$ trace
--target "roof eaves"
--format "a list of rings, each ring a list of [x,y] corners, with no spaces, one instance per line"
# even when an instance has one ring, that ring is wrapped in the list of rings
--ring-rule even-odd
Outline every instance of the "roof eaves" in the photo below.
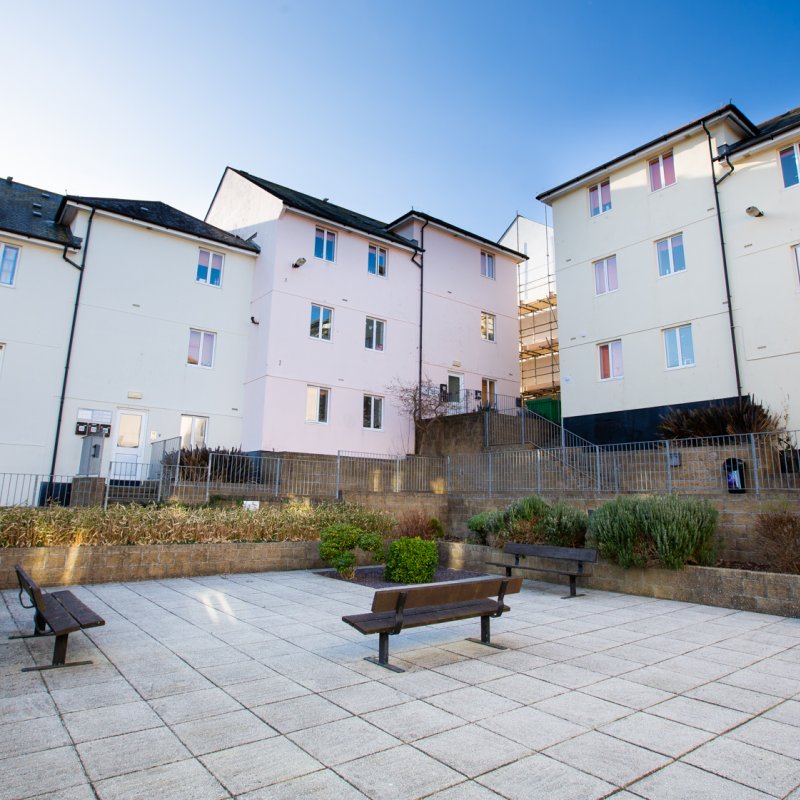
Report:
[[[536,199],[545,203],[547,198],[564,190],[573,185],[578,184],[595,175],[601,173],[618,164],[688,131],[723,116],[733,116],[742,129],[754,136],[758,134],[758,127],[733,104],[729,104],[713,112],[652,140],[561,184],[537,195]]]

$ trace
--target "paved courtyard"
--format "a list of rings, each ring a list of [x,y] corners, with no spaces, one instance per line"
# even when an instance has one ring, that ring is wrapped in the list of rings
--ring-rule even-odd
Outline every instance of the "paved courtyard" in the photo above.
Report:
[[[408,671],[398,675],[362,660],[377,651],[377,637],[364,637],[341,621],[341,615],[369,610],[373,590],[304,572],[284,572],[77,587],[73,591],[107,620],[106,626],[70,636],[69,660],[92,658],[95,665],[37,673],[20,673],[22,667],[50,661],[53,639],[6,641],[17,627],[32,628],[32,612],[21,609],[15,592],[4,592],[0,613],[0,798],[248,800],[309,799],[439,800],[640,798],[800,798],[800,620],[593,591],[575,600],[561,600],[561,587],[527,581],[521,594],[508,597],[512,612],[493,622],[493,640],[509,649],[498,652],[463,640],[478,633],[478,620],[411,630],[391,639],[391,660]]]

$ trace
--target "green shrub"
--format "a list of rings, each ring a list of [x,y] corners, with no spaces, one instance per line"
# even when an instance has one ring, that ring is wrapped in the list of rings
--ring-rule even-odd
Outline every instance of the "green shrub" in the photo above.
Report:
[[[321,534],[319,548],[320,557],[327,563],[334,567],[343,577],[350,578],[354,575],[357,558],[355,553],[356,549],[371,553],[376,560],[383,561],[384,549],[382,538],[377,534],[372,532],[366,532],[357,526],[346,523],[335,523],[324,529]]]
[[[540,529],[547,543],[554,546],[584,548],[589,519],[588,514],[581,510],[567,504],[562,501],[558,501],[547,510],[540,523]]]
[[[438,562],[438,548],[435,541],[424,541],[417,537],[405,537],[390,543],[384,576],[386,580],[407,584],[422,583],[429,582],[433,579]]]
[[[785,421],[779,415],[751,397],[745,397],[740,402],[726,403],[713,403],[692,409],[670,409],[661,419],[658,426],[659,434],[666,439],[697,438],[752,433],[766,433],[779,431],[785,429]]]
[[[475,534],[479,544],[486,544],[488,534],[499,533],[506,528],[508,519],[508,513],[506,509],[500,511],[488,511],[477,514],[467,520],[467,528]]]
[[[706,501],[672,495],[660,496],[620,497],[602,505],[590,518],[589,535],[603,556],[625,568],[658,564],[671,569],[679,569],[687,563],[708,565],[714,562],[715,549],[714,534],[719,513]]]
[[[763,544],[765,560],[769,567],[779,572],[800,574],[800,516],[792,505],[786,501],[776,501],[769,504],[757,517],[755,529]]]

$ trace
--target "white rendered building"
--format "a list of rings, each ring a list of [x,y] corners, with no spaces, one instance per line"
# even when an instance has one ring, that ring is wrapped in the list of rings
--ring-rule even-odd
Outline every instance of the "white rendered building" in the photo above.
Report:
[[[410,212],[388,224],[237,170],[226,169],[205,220],[260,244],[250,310],[257,323],[256,341],[248,356],[245,383],[245,422],[241,444],[246,451],[292,451],[331,454],[341,451],[386,454],[414,452],[413,422],[397,401],[396,388],[427,384],[444,388],[456,406],[467,395],[492,403],[497,395],[518,395],[519,378],[517,355],[516,266],[524,255],[420,212]]]
[[[800,126],[800,110],[794,110],[756,126],[735,106],[727,105],[539,195],[553,210],[559,302],[560,345],[564,426],[596,443],[654,439],[659,418],[671,407],[691,407],[751,395],[780,414],[787,413],[789,427],[800,427]]]

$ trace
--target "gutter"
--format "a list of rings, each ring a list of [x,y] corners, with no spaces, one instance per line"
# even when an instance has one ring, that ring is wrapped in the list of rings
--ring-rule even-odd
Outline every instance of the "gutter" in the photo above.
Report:
[[[64,373],[59,401],[59,405],[50,471],[50,483],[51,491],[54,476],[63,417],[64,404],[73,347],[79,306],[92,225],[95,209],[92,209],[90,214],[83,246],[83,251],[80,265],[71,260],[67,255],[67,248],[65,244],[62,258],[68,263],[79,271],[79,278],[76,293],[64,369]]]
[[[725,160],[731,170],[717,180],[714,171],[714,158],[711,135],[704,119],[702,126],[707,136],[712,180],[714,187],[715,207],[718,227],[723,269],[732,351],[738,402],[741,403],[742,388],[736,340],[730,285],[729,274],[719,198],[719,185],[734,172],[734,167],[727,158]]]

